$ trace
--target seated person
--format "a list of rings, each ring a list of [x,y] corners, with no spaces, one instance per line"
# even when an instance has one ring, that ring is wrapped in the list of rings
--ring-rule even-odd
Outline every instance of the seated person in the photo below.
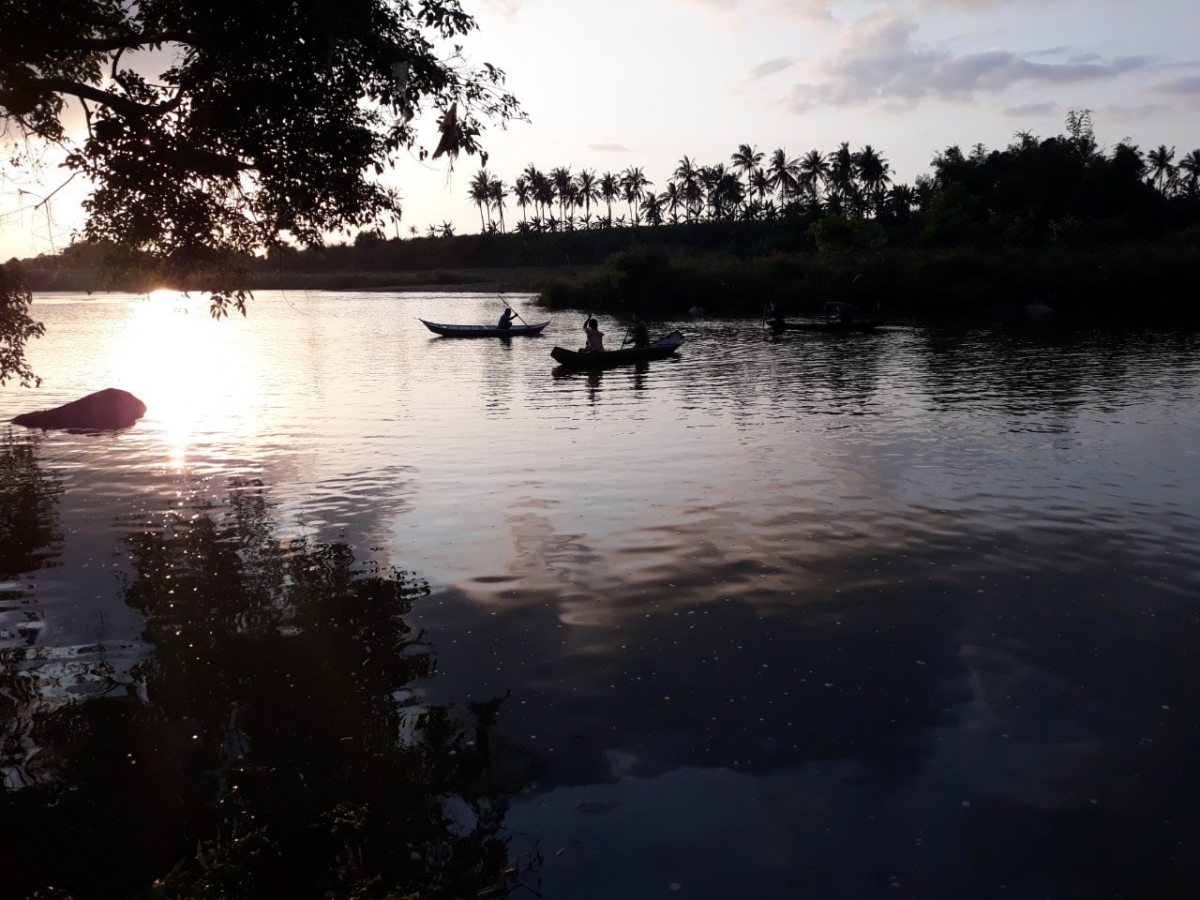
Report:
[[[632,315],[633,321],[629,331],[628,338],[634,347],[646,347],[650,344],[648,329],[645,323],[642,319],[639,313],[635,311]]]
[[[585,322],[584,328],[585,336],[585,343],[584,352],[603,352],[603,333],[598,328],[598,323],[594,318],[589,316]]]
[[[497,326],[500,329],[510,329],[515,315],[511,309],[506,307],[499,320]]]

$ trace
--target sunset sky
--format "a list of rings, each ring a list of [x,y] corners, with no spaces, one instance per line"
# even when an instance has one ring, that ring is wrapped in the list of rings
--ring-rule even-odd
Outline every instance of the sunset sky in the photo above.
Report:
[[[1145,150],[1163,144],[1176,149],[1176,161],[1200,144],[1200,5],[1193,0],[903,0],[896,2],[797,0],[462,0],[481,28],[465,42],[470,59],[500,65],[531,120],[488,133],[489,171],[509,184],[529,162],[544,170],[562,166],[617,172],[638,165],[659,192],[684,154],[700,164],[726,163],[742,142],[769,154],[779,146],[795,157],[814,148],[828,153],[846,140],[854,150],[869,142],[891,164],[894,181],[909,182],[929,170],[930,158],[950,144],[1004,147],[1019,130],[1046,137],[1060,132],[1067,111],[1090,108],[1101,149],[1128,138]],[[406,205],[400,232],[450,220],[460,234],[479,230],[479,215],[465,196],[479,160],[463,156],[450,172],[443,160],[423,165],[413,157],[400,160],[396,179]],[[53,207],[53,220],[28,212],[0,219],[0,259],[52,251],[69,241],[79,197],[67,191]],[[15,209],[19,202],[6,191],[0,211]],[[520,215],[512,205],[506,215],[510,223]]]

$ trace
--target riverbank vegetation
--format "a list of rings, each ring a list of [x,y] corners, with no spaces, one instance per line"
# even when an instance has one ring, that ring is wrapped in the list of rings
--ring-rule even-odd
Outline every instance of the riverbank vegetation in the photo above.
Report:
[[[815,310],[832,299],[903,312],[968,310],[985,306],[1039,302],[1061,310],[1112,313],[1132,308],[1176,319],[1195,316],[1192,299],[1200,290],[1200,149],[1176,157],[1173,147],[1144,151],[1126,142],[1100,149],[1087,111],[1069,114],[1064,133],[1044,139],[1020,132],[1004,150],[948,148],[934,156],[930,173],[911,186],[893,183],[889,163],[870,145],[854,152],[846,143],[829,153],[813,150],[796,159],[780,148],[768,156],[743,144],[727,164],[701,165],[685,156],[658,194],[639,167],[617,174],[556,168],[545,174],[530,164],[511,187],[482,168],[468,188],[480,211],[480,234],[456,234],[452,222],[390,238],[375,229],[362,232],[350,243],[275,249],[265,257],[242,259],[242,283],[252,288],[365,289],[469,288],[537,291],[545,305],[678,314],[698,306],[716,315],[756,314],[768,300],[795,314]],[[102,264],[102,248],[82,244],[29,270],[36,289],[80,289],[70,278]],[[202,274],[185,285],[203,290]],[[511,200],[518,215],[505,214]]]

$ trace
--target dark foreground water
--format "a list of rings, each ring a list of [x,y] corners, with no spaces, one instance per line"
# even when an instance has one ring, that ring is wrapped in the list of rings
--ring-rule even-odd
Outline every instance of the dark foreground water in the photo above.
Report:
[[[579,315],[558,314],[542,339],[464,341],[435,338],[416,320],[490,322],[503,308],[494,296],[263,294],[247,320],[210,323],[203,307],[176,297],[39,297],[34,309],[49,330],[32,354],[43,388],[0,390],[0,421],[108,386],[130,389],[150,405],[145,420],[120,434],[0,433],[0,896],[20,898],[53,884],[81,899],[131,897],[159,878],[166,896],[377,897],[392,889],[433,897],[654,898],[1157,898],[1193,895],[1200,855],[1200,339],[1195,334],[1097,327],[1013,314],[982,322],[901,324],[873,335],[763,334],[754,322],[654,322],[689,338],[678,359],[591,375],[556,371],[548,350],[580,345]],[[610,346],[624,327],[604,319]]]

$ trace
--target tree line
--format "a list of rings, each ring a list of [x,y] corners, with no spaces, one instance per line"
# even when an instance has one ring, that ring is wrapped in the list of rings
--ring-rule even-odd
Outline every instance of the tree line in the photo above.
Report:
[[[990,151],[980,143],[966,151],[953,145],[932,158],[932,173],[918,177],[912,185],[895,182],[889,161],[870,144],[853,151],[847,141],[827,154],[815,148],[796,158],[780,147],[768,156],[751,144],[741,144],[727,162],[704,165],[685,154],[660,192],[637,165],[615,173],[561,166],[544,171],[531,162],[509,184],[483,166],[470,181],[467,194],[480,213],[480,233],[537,233],[724,221],[816,220],[831,215],[902,225],[921,215],[955,203],[970,217],[1030,216],[1048,219],[1126,217],[1144,226],[1159,220],[1163,225],[1200,206],[1200,149],[1191,150],[1176,161],[1176,150],[1163,145],[1145,152],[1126,140],[1103,152],[1095,139],[1090,110],[1069,112],[1064,134],[1044,139],[1019,131],[1008,148]],[[427,229],[427,237],[454,235],[452,224]],[[514,206],[520,217],[510,222]]]

